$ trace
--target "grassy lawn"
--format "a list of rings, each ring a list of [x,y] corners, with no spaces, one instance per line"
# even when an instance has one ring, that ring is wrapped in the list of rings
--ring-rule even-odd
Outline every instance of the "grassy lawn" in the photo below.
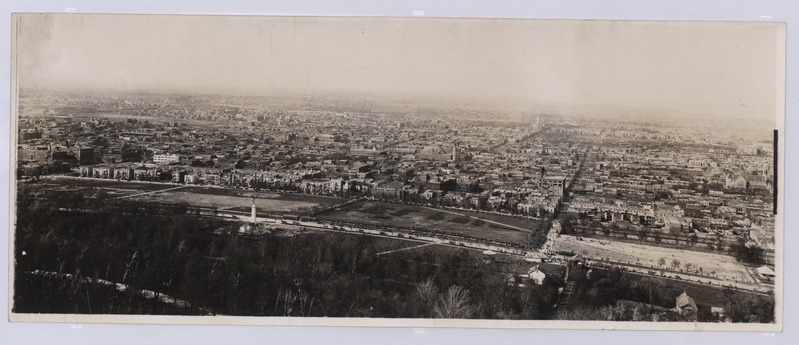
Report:
[[[145,192],[148,191],[157,191],[175,187],[174,185],[162,184],[157,184],[134,182],[125,182],[113,180],[82,178],[56,178],[58,179],[44,180],[38,184],[41,185],[51,185],[55,187],[59,186],[72,187],[86,187],[122,189]]]
[[[189,192],[182,190],[177,190],[154,194],[138,196],[131,199],[159,203],[175,204],[186,203],[193,206],[216,208],[221,208],[236,207],[249,209],[252,203],[252,199],[249,195],[233,196],[210,194],[200,194],[193,192]],[[262,199],[256,199],[257,208],[265,211],[280,212],[294,212],[320,205],[318,203],[301,201],[289,201],[277,199]]]
[[[535,220],[505,215],[486,213],[482,213],[467,211],[455,210],[451,210],[451,211],[462,214],[479,218],[498,222],[510,225],[527,229],[532,229],[539,223]]]
[[[355,221],[367,224],[432,229],[494,240],[517,243],[526,243],[528,232],[477,219],[466,217],[466,214],[476,217],[483,217],[480,213],[444,210],[440,211],[433,209],[412,205],[406,205],[369,201],[365,201],[349,205],[340,209],[329,211],[319,216],[323,218],[344,221]],[[501,223],[505,221],[511,225],[519,224],[519,219],[491,214],[493,221]],[[526,227],[534,226],[535,222],[526,219]],[[454,212],[459,214],[452,214],[447,212]]]
[[[214,187],[192,186],[188,186],[179,190],[182,192],[205,195],[225,197],[243,198],[247,198],[251,200],[252,195],[256,197],[258,204],[263,200],[295,202],[313,204],[325,206],[333,205],[342,202],[343,198],[301,194],[284,193],[272,192],[259,192],[244,190],[233,189]]]
[[[214,187],[200,186],[188,186],[182,189],[183,191],[191,193],[209,195],[227,196],[236,197],[241,196],[260,195],[266,196],[272,193],[255,193],[234,189],[230,189]]]
[[[227,208],[232,207],[249,212],[252,201],[252,196],[256,196],[257,209],[261,212],[294,212],[304,209],[309,209],[315,206],[328,206],[343,202],[342,198],[297,194],[287,194],[272,192],[260,192],[214,187],[195,186],[187,185],[181,186],[166,184],[145,183],[137,182],[124,182],[112,180],[76,178],[59,178],[44,181],[35,185],[36,190],[58,190],[67,188],[81,191],[85,197],[96,197],[102,199],[113,199],[118,197],[135,195],[141,193],[174,189],[166,192],[135,196],[130,200],[172,204],[185,203],[194,206],[220,208]]]
[[[324,206],[328,206],[338,204],[344,201],[344,199],[337,197],[321,196],[304,194],[278,193],[273,193],[277,195],[274,199],[286,201],[292,201],[314,203]]]
[[[583,238],[583,240],[577,240],[578,236],[561,235],[554,245],[555,250],[570,251],[592,258],[605,258],[616,261],[635,263],[643,266],[660,267],[659,260],[663,258],[669,267],[674,259],[680,262],[680,268],[684,268],[684,264],[689,263],[698,267],[702,267],[705,273],[715,272],[719,277],[734,278],[746,282],[752,282],[750,276],[746,271],[746,266],[728,255],[687,250],[656,246],[590,238]]]

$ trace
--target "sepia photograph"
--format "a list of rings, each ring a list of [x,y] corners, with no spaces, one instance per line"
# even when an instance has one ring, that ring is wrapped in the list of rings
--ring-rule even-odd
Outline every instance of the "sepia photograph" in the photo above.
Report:
[[[12,322],[129,323],[582,329],[781,331],[783,307],[783,174],[785,106],[785,23],[769,22],[566,20],[443,18],[17,13],[12,16],[9,316]]]

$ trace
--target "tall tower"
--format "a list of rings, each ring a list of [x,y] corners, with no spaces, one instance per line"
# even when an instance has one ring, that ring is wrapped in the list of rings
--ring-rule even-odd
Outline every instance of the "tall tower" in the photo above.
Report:
[[[540,115],[541,114],[537,114],[535,128],[536,131],[540,131],[541,130]]]
[[[251,217],[250,222],[254,224],[256,223],[256,210],[255,197],[253,194],[252,198],[251,213]]]

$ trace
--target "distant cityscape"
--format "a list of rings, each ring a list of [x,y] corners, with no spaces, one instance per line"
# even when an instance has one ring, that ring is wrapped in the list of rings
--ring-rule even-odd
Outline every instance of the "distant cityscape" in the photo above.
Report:
[[[581,292],[580,273],[587,269],[625,272],[678,283],[727,289],[769,298],[773,309],[775,234],[772,126],[680,116],[638,116],[634,114],[582,115],[578,113],[525,111],[512,114],[483,108],[356,100],[345,97],[263,97],[155,94],[81,95],[58,93],[25,93],[19,98],[17,180],[41,200],[51,193],[80,190],[81,200],[111,204],[122,199],[144,204],[195,207],[195,214],[233,220],[246,225],[229,231],[245,236],[312,231],[337,231],[450,245],[483,253],[480,260],[500,271],[509,286],[520,288],[544,284],[544,278],[555,281],[554,308],[546,318],[589,319],[596,316],[569,314],[565,308],[591,291],[589,285]],[[646,307],[652,321],[671,320],[700,321],[731,321],[733,305],[691,297],[693,290],[684,287],[664,305],[629,297],[614,300],[617,309]],[[741,309],[735,322],[773,322]],[[280,200],[307,203],[291,208]],[[229,199],[215,199],[211,194],[225,194]]]

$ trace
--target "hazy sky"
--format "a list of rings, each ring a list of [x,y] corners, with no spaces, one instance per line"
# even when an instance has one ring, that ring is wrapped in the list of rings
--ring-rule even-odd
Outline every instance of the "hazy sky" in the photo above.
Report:
[[[306,93],[336,91],[394,95],[456,96],[478,98],[515,106],[567,103],[667,107],[692,112],[744,112],[773,118],[783,70],[780,51],[782,26],[766,23],[732,23],[490,20],[486,19],[265,17],[222,16],[60,15],[27,14],[16,17],[17,77],[22,88],[105,88],[235,92],[239,91],[266,92],[273,90]]]

